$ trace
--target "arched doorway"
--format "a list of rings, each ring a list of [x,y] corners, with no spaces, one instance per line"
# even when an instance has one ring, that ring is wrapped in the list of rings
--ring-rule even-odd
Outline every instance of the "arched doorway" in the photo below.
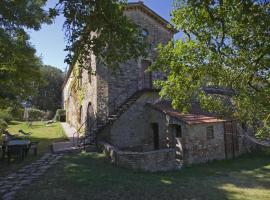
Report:
[[[93,107],[91,103],[92,102],[89,102],[87,110],[87,130],[88,134],[91,134],[91,132],[95,127],[95,120]]]

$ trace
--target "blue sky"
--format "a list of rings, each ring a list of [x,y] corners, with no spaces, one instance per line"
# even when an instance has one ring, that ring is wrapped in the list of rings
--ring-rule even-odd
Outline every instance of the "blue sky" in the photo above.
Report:
[[[53,24],[49,25],[43,25],[41,31],[29,31],[32,45],[36,48],[38,57],[40,55],[44,64],[51,65],[59,68],[65,70],[67,66],[64,60],[66,53],[64,50],[66,44],[64,36],[64,32],[62,28],[64,21],[64,17],[60,16],[55,19]],[[153,10],[163,17],[168,20],[170,19],[170,13],[172,8],[173,0],[144,0],[143,2]],[[56,4],[57,0],[48,0],[47,7],[52,7]],[[128,2],[137,2],[137,0],[131,0]]]

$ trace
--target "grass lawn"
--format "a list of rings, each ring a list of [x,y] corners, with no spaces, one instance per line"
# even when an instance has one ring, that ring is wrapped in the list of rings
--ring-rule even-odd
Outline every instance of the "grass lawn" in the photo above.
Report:
[[[51,199],[72,200],[77,199],[84,200],[88,199],[95,200],[131,200],[160,199],[164,200],[185,199],[193,200],[204,199],[211,199],[215,200],[226,199],[259,200],[270,200],[270,156],[259,154],[244,157],[229,161],[222,161],[183,169],[183,171],[155,173],[136,172],[131,170],[118,168],[108,163],[101,154],[89,153],[83,153],[79,155],[67,155],[39,181],[31,187],[19,192],[17,198],[21,200],[47,200]]]
[[[55,123],[45,127],[44,122],[34,122],[31,128],[27,126],[25,122],[12,121],[9,125],[8,131],[13,134],[17,134],[20,129],[24,130],[26,132],[30,132],[32,133],[30,137],[28,138],[32,141],[39,141],[38,148],[38,156],[33,156],[33,152],[29,152],[29,154],[27,158],[23,161],[19,160],[14,160],[9,166],[7,163],[7,159],[0,161],[0,176],[3,176],[9,173],[10,173],[26,164],[27,164],[36,159],[45,153],[51,151],[50,147],[52,143],[58,141],[62,141],[66,139],[66,137],[64,133],[60,124],[61,123]]]

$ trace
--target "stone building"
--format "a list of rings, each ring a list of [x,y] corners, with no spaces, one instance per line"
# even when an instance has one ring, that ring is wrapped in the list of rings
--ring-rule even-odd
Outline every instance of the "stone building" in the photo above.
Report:
[[[75,127],[82,136],[83,142],[87,144],[96,144],[103,149],[115,165],[150,171],[169,170],[181,168],[183,164],[187,165],[234,157],[243,152],[242,140],[239,136],[241,129],[234,123],[211,116],[197,112],[184,115],[173,109],[169,102],[161,101],[157,90],[153,89],[153,80],[165,78],[160,72],[146,72],[147,67],[155,60],[156,54],[155,47],[160,43],[165,44],[172,40],[175,30],[171,24],[142,3],[129,3],[124,13],[129,18],[140,26],[143,35],[151,45],[148,57],[129,61],[120,65],[119,70],[113,73],[98,61],[95,55],[90,55],[92,72],[77,69],[75,65],[69,69],[63,91],[63,106],[66,111],[67,121],[70,125]]]

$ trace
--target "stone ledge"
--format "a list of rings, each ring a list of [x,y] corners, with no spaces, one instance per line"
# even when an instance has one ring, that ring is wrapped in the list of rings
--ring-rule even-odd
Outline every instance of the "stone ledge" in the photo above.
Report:
[[[178,167],[176,163],[175,153],[175,149],[163,149],[154,151],[144,152],[140,152],[122,151],[106,142],[102,142],[98,143],[102,146],[103,151],[108,159],[112,162],[111,163],[117,166],[127,168],[152,172],[163,171],[168,171],[175,170],[179,169],[179,165]]]

